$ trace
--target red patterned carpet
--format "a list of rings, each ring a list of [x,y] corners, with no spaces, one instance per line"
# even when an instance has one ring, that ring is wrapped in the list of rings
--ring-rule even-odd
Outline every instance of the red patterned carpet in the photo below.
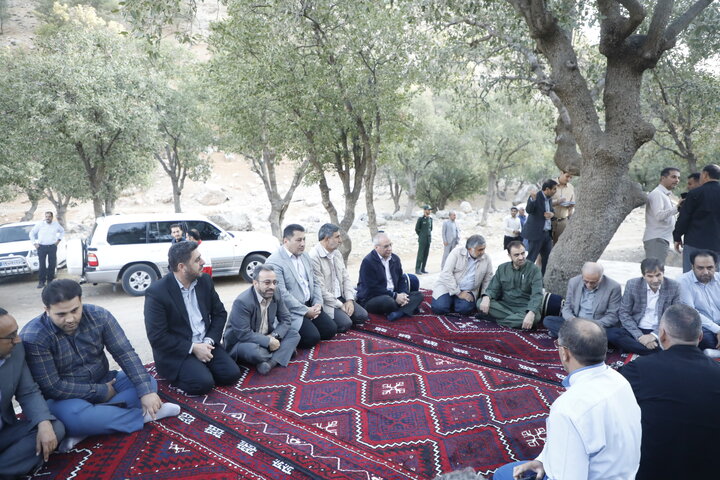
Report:
[[[425,301],[420,305],[423,313],[410,317],[406,317],[391,323],[382,315],[370,315],[370,320],[359,328],[368,332],[440,353],[542,380],[560,383],[566,374],[559,362],[556,348],[546,329],[540,328],[529,332],[500,326],[493,322],[482,320],[478,320],[471,316],[450,316],[433,314],[430,307],[431,292],[425,290]],[[617,368],[627,362],[627,355],[612,351],[608,352],[607,363]]]
[[[84,441],[70,454],[54,454],[50,463],[33,478],[43,479],[201,478],[205,479],[244,478],[431,479],[438,474],[470,466],[485,474],[510,461],[533,457],[541,450],[544,439],[544,423],[550,403],[561,393],[556,385],[366,333],[354,331],[340,336],[298,356],[287,368],[278,368],[265,378],[248,369],[236,387],[219,389],[204,397],[188,397],[160,382],[163,398],[182,404],[182,415],[151,424],[136,434],[97,437]]]

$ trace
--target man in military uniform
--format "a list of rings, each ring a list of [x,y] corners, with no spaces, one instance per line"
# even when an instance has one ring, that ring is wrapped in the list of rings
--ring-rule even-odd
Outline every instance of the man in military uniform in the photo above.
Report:
[[[425,270],[429,252],[433,222],[431,215],[432,208],[428,205],[423,206],[423,216],[419,217],[416,223],[415,230],[418,237],[418,249],[415,272],[417,274],[424,274],[429,273]]]

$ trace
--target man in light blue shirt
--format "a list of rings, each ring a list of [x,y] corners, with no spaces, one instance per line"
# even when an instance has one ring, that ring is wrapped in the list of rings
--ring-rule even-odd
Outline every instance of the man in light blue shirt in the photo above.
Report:
[[[690,255],[692,270],[683,274],[680,278],[680,302],[694,308],[699,312],[702,323],[703,338],[699,345],[706,353],[713,356],[720,353],[717,349],[720,348],[720,274],[716,269],[718,257],[715,252],[708,250],[700,250]]]
[[[39,222],[34,226],[29,235],[31,241],[37,250],[39,259],[39,282],[37,288],[42,288],[54,279],[57,260],[57,247],[64,235],[64,229],[58,222],[53,219],[53,212],[47,210],[44,221]]]

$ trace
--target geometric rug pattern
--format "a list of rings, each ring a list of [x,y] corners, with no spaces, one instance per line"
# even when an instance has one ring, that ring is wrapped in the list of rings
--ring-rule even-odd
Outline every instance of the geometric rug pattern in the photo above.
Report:
[[[149,424],[135,434],[99,436],[84,440],[69,454],[56,454],[32,479],[214,479],[237,478],[270,479],[430,479],[439,474],[470,466],[486,475],[509,461],[532,458],[543,448],[548,407],[562,391],[556,385],[358,331],[351,331],[299,354],[286,368],[276,368],[267,376],[258,375],[254,369],[245,369],[236,387],[216,388],[207,396],[187,396],[159,379],[159,393],[163,399],[181,404],[182,415]]]

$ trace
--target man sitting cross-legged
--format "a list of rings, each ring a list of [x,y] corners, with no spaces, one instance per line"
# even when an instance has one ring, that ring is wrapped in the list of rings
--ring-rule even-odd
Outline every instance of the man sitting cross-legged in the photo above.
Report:
[[[488,255],[485,255],[486,241],[481,235],[473,235],[467,239],[465,246],[459,246],[452,250],[433,289],[432,311],[439,315],[453,312],[465,315],[471,314],[475,309],[475,301],[487,287],[493,275],[493,269],[491,260]]]
[[[46,312],[33,319],[23,328],[21,335],[27,354],[28,366],[48,402],[50,412],[63,422],[68,436],[59,447],[61,451],[68,450],[86,436],[122,432],[126,433],[140,430],[145,422],[179,414],[180,406],[170,403],[163,403],[157,394],[157,383],[147,372],[114,316],[102,307],[82,303],[82,289],[78,283],[69,279],[53,280],[41,293]],[[109,352],[121,368],[120,372],[110,370],[105,350]]]
[[[717,478],[717,465],[714,456],[717,450],[716,442],[720,434],[720,364],[706,357],[697,347],[702,335],[700,316],[696,310],[686,305],[676,304],[667,309],[660,320],[658,335],[662,349],[658,354],[636,359],[620,369],[620,373],[630,382],[642,413],[642,434],[640,467],[635,480],[680,479],[702,479]]]
[[[641,435],[641,413],[630,385],[626,379],[604,363],[607,350],[607,339],[605,331],[598,323],[584,319],[576,318],[563,323],[557,342],[559,358],[568,375],[562,383],[567,390],[552,403],[547,421],[545,444],[539,456],[533,461],[512,463],[499,468],[493,476],[493,480],[530,479],[577,480],[634,480],[640,461]],[[693,465],[688,465],[689,472]]]
[[[237,361],[243,361],[257,366],[257,371],[264,376],[277,365],[287,366],[300,339],[299,332],[291,328],[292,318],[277,288],[277,278],[272,265],[259,265],[254,269],[252,286],[239,295],[234,301],[224,339],[226,348],[231,357]]]
[[[64,437],[65,431],[63,424],[52,416],[43,397],[26,364],[24,347],[20,341],[17,322],[5,309],[0,308],[0,479],[18,478],[28,473],[48,459],[50,454]],[[23,419],[18,419],[13,407],[13,396],[22,407]]]
[[[481,298],[477,303],[478,309],[483,316],[489,314],[494,321],[503,326],[516,328],[531,329],[540,319],[540,312],[543,295],[543,286],[541,270],[533,263],[526,261],[526,252],[523,243],[519,241],[513,241],[508,244],[508,254],[511,261],[500,265]]]
[[[644,259],[641,263],[642,277],[630,279],[626,284],[619,313],[620,322],[622,326],[609,328],[607,332],[609,343],[627,352],[635,353],[643,355],[660,351],[660,347],[657,334],[658,323],[664,312],[671,306],[680,302],[680,287],[678,283],[664,276],[664,265],[660,260],[651,257]]]
[[[406,316],[413,316],[424,298],[420,292],[410,292],[406,277],[403,273],[401,262],[398,256],[392,253],[392,243],[389,237],[384,233],[377,233],[373,239],[374,250],[364,257],[360,268],[357,297],[359,302],[369,313],[387,314],[388,320],[394,321]]]
[[[355,302],[355,290],[349,275],[339,248],[342,242],[339,227],[329,222],[320,227],[318,234],[318,242],[309,254],[313,264],[314,278],[322,292],[323,302],[323,311],[334,320],[337,326],[338,332],[345,332],[354,324],[361,324],[368,320],[368,313],[364,308]]]
[[[561,312],[562,316],[547,316],[542,321],[552,337],[556,337],[563,322],[575,318],[583,318],[593,320],[606,329],[618,325],[618,312],[621,302],[621,287],[619,283],[604,275],[603,267],[599,263],[591,262],[586,262],[582,268],[581,274],[571,278],[568,284],[564,305]]]

